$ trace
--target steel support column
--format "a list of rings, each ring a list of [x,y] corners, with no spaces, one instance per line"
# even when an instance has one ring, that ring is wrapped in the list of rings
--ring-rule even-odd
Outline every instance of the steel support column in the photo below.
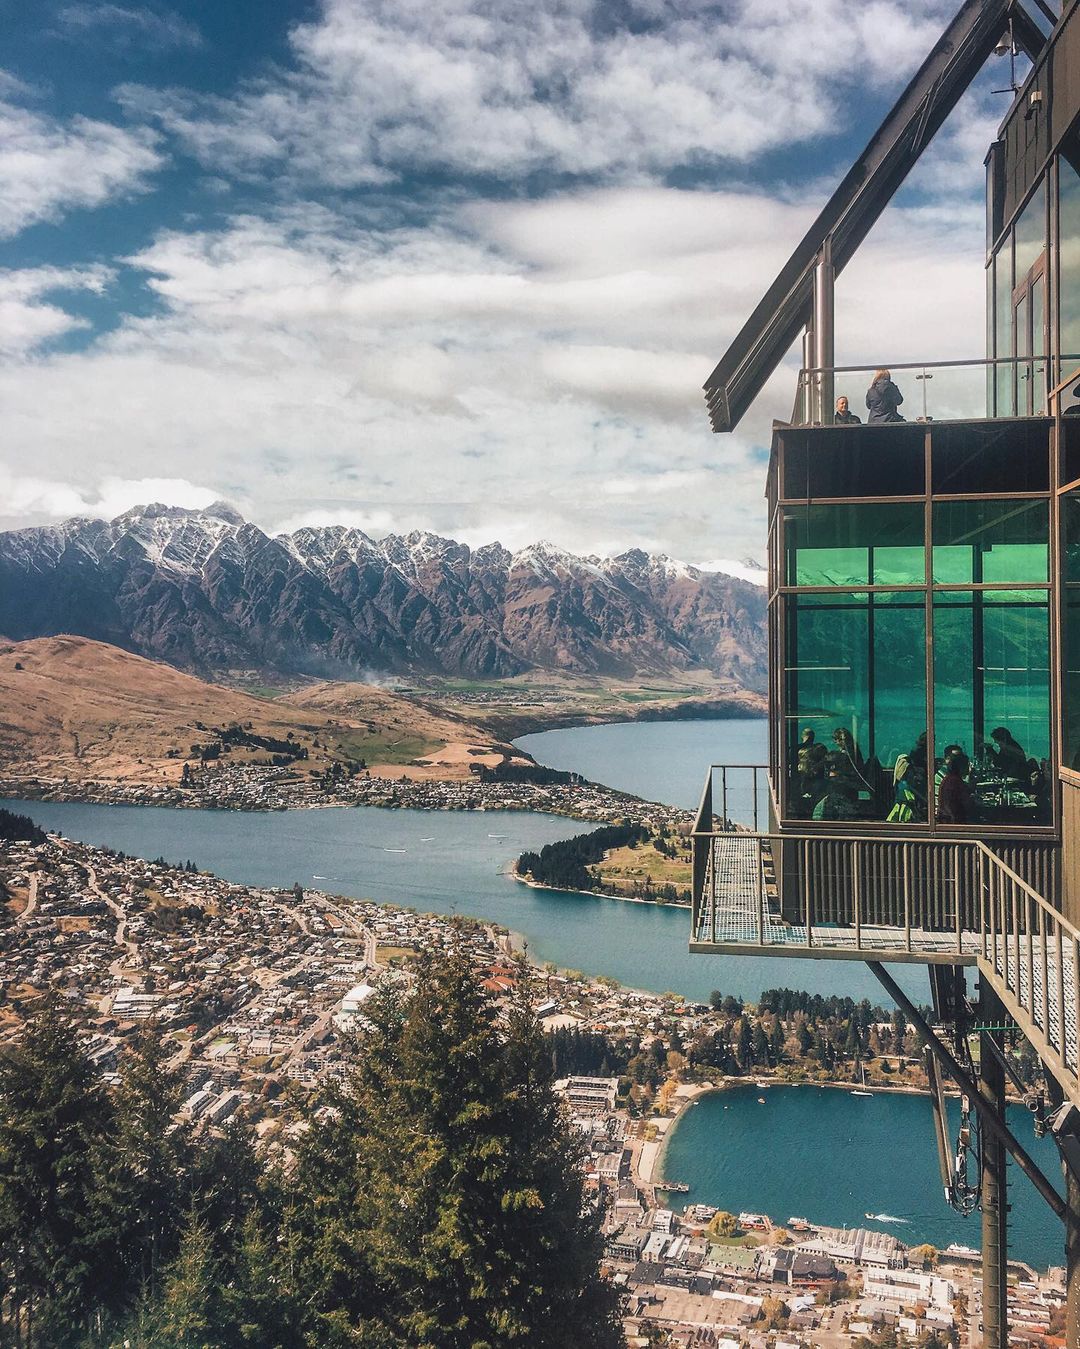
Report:
[[[1065,1242],[1066,1264],[1066,1318],[1065,1329],[1066,1349],[1080,1349],[1080,1180],[1066,1163],[1064,1167],[1066,1196]]]
[[[1003,1140],[984,1128],[981,1132],[982,1304],[985,1349],[1008,1349],[1007,1287],[1008,1244],[1006,1149]],[[989,1108],[1004,1122],[1006,1102],[1004,1070],[995,1049],[1001,1046],[1001,1032],[981,1029],[979,1093]],[[979,1020],[983,1026],[1000,1026],[1005,1014],[998,998],[985,979],[980,979]]]
[[[811,421],[830,426],[834,419],[834,291],[835,271],[833,263],[831,237],[826,237],[818,254],[814,269],[813,282],[813,363],[816,369],[812,382],[814,408]]]

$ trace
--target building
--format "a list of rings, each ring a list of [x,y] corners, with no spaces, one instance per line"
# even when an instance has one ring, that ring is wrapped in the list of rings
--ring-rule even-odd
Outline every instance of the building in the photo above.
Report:
[[[586,1113],[607,1113],[614,1109],[618,1093],[618,1078],[572,1077],[554,1083],[554,1090],[567,1101],[575,1112]]]
[[[887,1269],[875,1268],[866,1270],[863,1279],[863,1296],[884,1303],[905,1306],[921,1305],[949,1312],[956,1294],[956,1289],[952,1281],[934,1274],[910,1269]]]
[[[692,952],[866,961],[930,1047],[943,1189],[953,1205],[981,1205],[985,1345],[1002,1349],[1007,1338],[1005,1160],[1009,1153],[1065,1225],[1072,1299],[1067,1343],[1080,1344],[1080,1033],[1080,514],[1080,325],[1080,5],[1077,0],[966,0],[711,375],[705,393],[714,430],[732,430],[801,335],[803,356],[790,420],[774,425],[765,489],[768,512],[769,749],[767,765],[712,770],[694,828]],[[868,351],[858,366],[835,362],[834,282],[971,83],[989,61],[1021,62],[1010,105],[986,159],[986,330],[972,335],[971,360],[892,364],[887,349]],[[1055,1134],[1065,1163],[1066,1198],[1033,1161],[1005,1118],[1006,1059],[1000,1028],[1015,1023],[1045,1065],[1050,1091],[1033,1112]],[[967,1185],[942,1102],[945,1077],[969,1097],[980,1136],[979,1186]],[[887,971],[893,961],[929,966],[938,1035]],[[836,421],[839,395],[860,411],[872,383],[873,422]],[[842,1260],[845,1241],[805,1246]],[[962,1046],[978,1033],[978,1068]],[[901,421],[891,388],[906,392]]]

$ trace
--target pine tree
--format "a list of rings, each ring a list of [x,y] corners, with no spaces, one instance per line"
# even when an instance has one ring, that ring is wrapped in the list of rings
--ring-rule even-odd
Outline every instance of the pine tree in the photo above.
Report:
[[[0,1058],[0,1251],[15,1324],[24,1346],[47,1345],[55,1349],[78,1342],[89,1321],[100,1270],[90,1232],[91,1197],[94,1181],[90,1158],[110,1127],[110,1104],[90,1063],[81,1050],[74,1028],[54,1002],[28,1022],[22,1042]]]
[[[256,1210],[252,1209],[245,1217],[239,1245],[233,1261],[233,1272],[223,1291],[224,1321],[231,1331],[236,1346],[254,1346],[258,1349],[292,1349],[303,1344],[300,1328],[300,1299],[288,1276],[287,1254],[280,1251]]]
[[[365,1035],[356,1073],[346,1089],[330,1099],[300,1149],[297,1171],[298,1196],[289,1220],[296,1233],[299,1283],[311,1294],[319,1344],[407,1344],[417,1349],[499,1349],[517,1344],[543,1349],[574,1343],[588,1349],[620,1346],[616,1297],[599,1273],[599,1237],[594,1219],[585,1218],[578,1156],[550,1087],[549,1050],[526,997],[513,1008],[507,1028],[499,1029],[493,1005],[462,952],[423,961],[409,1002],[390,992],[368,1002],[373,1029]]]
[[[221,1270],[214,1251],[214,1239],[208,1226],[196,1213],[190,1213],[183,1231],[177,1256],[166,1272],[162,1289],[148,1317],[144,1317],[139,1337],[132,1340],[133,1349],[220,1349],[230,1344],[232,1338],[226,1323],[220,1294]]]
[[[107,1138],[99,1141],[92,1158],[96,1181],[93,1205],[94,1239],[109,1274],[97,1293],[111,1312],[120,1314],[141,1292],[153,1298],[162,1267],[177,1253],[177,1237],[185,1207],[185,1191],[191,1156],[187,1130],[173,1122],[182,1096],[179,1074],[167,1067],[167,1051],[154,1029],[144,1029],[121,1059],[118,1084],[113,1099],[114,1124]]]

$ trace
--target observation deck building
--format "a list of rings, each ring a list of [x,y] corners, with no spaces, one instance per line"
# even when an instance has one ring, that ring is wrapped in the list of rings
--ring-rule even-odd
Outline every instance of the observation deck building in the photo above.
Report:
[[[938,1108],[937,1138],[946,1197],[982,1207],[984,1343],[997,1349],[1007,1340],[1005,1157],[1010,1152],[1064,1224],[1069,1276],[1068,1344],[1080,1345],[1080,553],[1080,0],[1055,7],[1037,0],[967,0],[709,378],[705,393],[714,430],[732,430],[789,351],[802,339],[802,360],[791,418],[774,424],[765,490],[768,507],[769,751],[765,765],[717,765],[710,770],[694,832],[692,952],[866,961],[926,1037]],[[988,62],[1028,65],[986,160],[986,326],[967,361],[891,364],[906,420],[838,424],[833,408],[842,394],[864,418],[864,394],[891,353],[869,352],[874,364],[838,366],[834,359],[833,284],[962,94]],[[1045,1068],[1045,1088],[1029,1098],[1037,1128],[1052,1130],[1063,1159],[1062,1179],[1045,1177],[1004,1121],[1005,1085],[1013,1070],[1007,1046],[1018,1034],[1028,1038]],[[961,1087],[978,1122],[979,1184],[963,1193],[939,1090],[946,1077]],[[899,961],[930,966],[936,1018],[927,1024],[887,970]]]

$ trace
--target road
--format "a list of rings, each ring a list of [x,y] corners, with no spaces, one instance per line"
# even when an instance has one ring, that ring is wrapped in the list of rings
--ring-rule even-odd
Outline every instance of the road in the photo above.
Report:
[[[37,908],[40,879],[40,873],[33,871],[30,875],[28,898],[26,906],[17,919],[17,923],[27,923]]]

